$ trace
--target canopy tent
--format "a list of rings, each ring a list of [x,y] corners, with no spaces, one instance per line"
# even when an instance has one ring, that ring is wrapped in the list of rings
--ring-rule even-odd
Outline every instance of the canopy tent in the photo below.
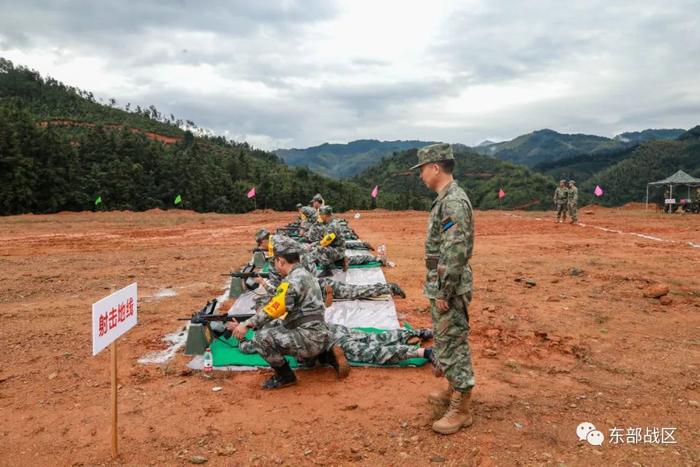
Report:
[[[647,183],[646,200],[646,207],[648,207],[649,193],[649,186],[669,186],[669,195],[672,199],[673,193],[673,186],[686,185],[688,188],[688,198],[690,198],[690,187],[700,186],[700,178],[696,178],[689,175],[682,170],[678,170],[677,172],[663,180]]]

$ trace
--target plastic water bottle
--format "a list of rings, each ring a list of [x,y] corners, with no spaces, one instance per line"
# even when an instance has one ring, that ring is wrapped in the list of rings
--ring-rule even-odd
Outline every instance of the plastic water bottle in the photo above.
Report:
[[[210,348],[205,349],[204,358],[204,363],[203,370],[205,374],[205,375],[210,376],[212,375],[213,369],[213,357]]]

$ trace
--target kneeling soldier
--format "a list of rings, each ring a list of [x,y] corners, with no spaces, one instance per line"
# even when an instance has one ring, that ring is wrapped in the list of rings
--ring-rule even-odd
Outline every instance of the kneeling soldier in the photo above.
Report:
[[[289,355],[294,357],[302,363],[321,357],[335,368],[339,375],[347,375],[347,362],[339,348],[331,347],[328,351],[330,340],[329,330],[324,320],[324,306],[317,280],[299,264],[301,252],[296,241],[282,239],[273,245],[274,264],[283,279],[270,301],[252,317],[241,323],[229,322],[229,330],[241,341],[249,328],[258,329],[252,341],[260,354],[274,370],[275,374],[263,384],[263,389],[276,389],[296,383],[296,377],[284,356]],[[286,315],[282,326],[263,327],[265,323]]]

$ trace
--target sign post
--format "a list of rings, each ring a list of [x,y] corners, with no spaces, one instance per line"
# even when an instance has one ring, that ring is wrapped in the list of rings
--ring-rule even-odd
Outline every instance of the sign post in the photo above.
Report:
[[[112,425],[111,448],[113,458],[118,457],[118,430],[117,389],[118,385],[117,370],[117,339],[137,324],[137,284],[134,283],[94,303],[92,307],[93,357],[109,345],[111,349],[111,393]]]

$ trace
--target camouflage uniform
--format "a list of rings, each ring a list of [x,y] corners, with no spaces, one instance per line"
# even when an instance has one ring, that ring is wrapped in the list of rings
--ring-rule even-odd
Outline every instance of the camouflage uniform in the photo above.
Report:
[[[315,245],[309,253],[311,260],[318,265],[325,266],[329,266],[336,262],[345,259],[345,249],[344,240],[338,224],[337,219],[332,219],[326,224],[320,224],[323,229],[319,242],[327,235],[335,234],[335,239],[332,244],[327,246]]]
[[[565,186],[559,185],[555,191],[553,200],[557,210],[557,221],[561,220],[564,221],[566,220],[567,212],[567,203],[569,191]]]
[[[317,214],[316,210],[309,206],[304,206],[301,210],[301,214],[302,218],[299,224],[299,233],[300,237],[304,240],[308,240],[310,230],[311,230],[316,223],[316,218]]]
[[[300,265],[296,263],[277,289],[277,295],[271,299],[269,303],[244,323],[248,326],[257,329],[252,342],[260,355],[274,368],[282,367],[285,363],[284,355],[290,355],[302,361],[312,359],[326,350],[329,346],[330,336],[328,328],[324,320],[324,307],[317,279]],[[287,314],[282,325],[274,326],[264,326],[275,318],[267,311],[268,307],[276,303],[283,303],[286,308]]]
[[[331,336],[329,346],[338,345],[342,348],[348,360],[359,363],[380,364],[387,364],[397,363],[406,359],[418,357],[418,351],[419,347],[407,344],[408,339],[412,337],[420,337],[420,330],[397,329],[379,333],[370,333],[340,325],[328,324]],[[247,354],[258,353],[254,341],[244,341],[239,344],[240,351]]]
[[[322,239],[325,233],[325,224],[318,222],[309,222],[308,227],[305,231],[306,231],[304,237],[306,240],[313,243],[318,242]]]
[[[577,210],[578,194],[578,190],[573,180],[569,182],[570,185],[568,189],[568,197],[567,202],[569,215],[572,223],[577,223]]]
[[[373,262],[382,262],[380,257],[368,254],[363,254],[359,255],[353,255],[348,257],[348,265],[358,265],[365,264]]]
[[[329,324],[331,335],[331,343],[339,345],[343,350],[347,359],[354,362],[376,364],[396,363],[409,358],[417,357],[419,347],[407,344],[408,338],[420,336],[420,330],[397,329],[379,333],[370,333],[353,329],[340,325]]]
[[[432,206],[428,226],[428,231],[425,247],[427,272],[424,290],[425,297],[429,298],[435,338],[434,348],[438,367],[442,369],[452,388],[462,393],[471,391],[475,382],[468,339],[469,331],[468,305],[471,299],[472,289],[472,272],[468,263],[473,251],[474,232],[472,208],[469,198],[454,180],[439,193]],[[448,310],[444,312],[439,311],[436,302],[437,298],[448,301]]]
[[[328,278],[320,278],[318,281],[325,299],[325,287],[329,285],[332,289],[334,299],[343,300],[370,299],[385,295],[392,295],[392,289],[390,284],[386,283],[380,283],[359,285],[349,284]]]

